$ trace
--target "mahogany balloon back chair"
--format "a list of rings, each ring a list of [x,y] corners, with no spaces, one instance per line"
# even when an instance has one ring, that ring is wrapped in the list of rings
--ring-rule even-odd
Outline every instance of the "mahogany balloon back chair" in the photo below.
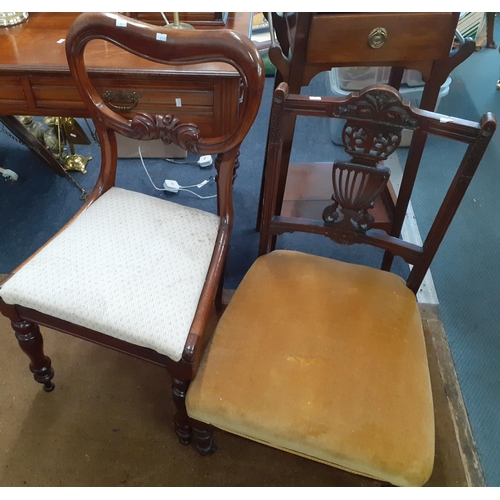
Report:
[[[371,86],[344,99],[288,95],[288,85],[282,82],[275,91],[272,107],[259,257],[248,271],[220,320],[187,396],[188,415],[198,421],[194,431],[199,448],[207,450],[212,445],[209,425],[358,474],[396,485],[422,485],[430,478],[434,461],[434,415],[429,370],[420,314],[415,295],[496,128],[495,117],[488,113],[476,123],[425,111],[403,104],[399,92],[386,85]],[[468,145],[422,247],[409,243],[372,228],[373,220],[369,210],[378,194],[388,181],[390,170],[379,163],[398,148],[404,128],[448,138]],[[322,221],[280,216],[276,204],[280,159],[283,146],[282,126],[285,116],[292,114],[346,119],[343,140],[351,161],[332,164],[332,203],[324,209]],[[403,258],[413,266],[406,282],[395,273],[291,250],[273,250],[275,236],[287,232],[302,232],[324,235],[341,244],[368,243]]]
[[[233,219],[232,188],[234,169],[240,146],[257,115],[264,85],[264,69],[259,53],[249,39],[229,30],[168,30],[112,13],[84,13],[77,18],[67,34],[66,51],[70,70],[83,100],[95,124],[100,141],[102,157],[101,171],[92,193],[82,208],[53,238],[10,275],[0,288],[0,311],[10,319],[21,348],[30,358],[30,371],[47,392],[54,389],[51,361],[44,353],[40,324],[114,349],[165,367],[172,377],[172,392],[177,411],[175,418],[175,431],[184,445],[190,441],[191,432],[185,409],[186,388],[195,375],[208,339],[204,330],[217,297],[221,290],[222,277]],[[94,39],[104,40],[147,60],[173,65],[203,63],[215,61],[231,64],[240,73],[241,93],[235,97],[234,109],[238,109],[238,117],[232,131],[222,136],[203,138],[196,124],[183,122],[171,114],[136,113],[132,119],[125,118],[107,106],[90,81],[84,61],[85,47]],[[191,152],[203,155],[217,154],[217,215],[177,204],[158,198],[116,187],[117,146],[115,133],[139,140],[161,139],[165,144],[174,143]],[[86,258],[76,263],[61,256],[72,255],[82,248],[86,249]]]

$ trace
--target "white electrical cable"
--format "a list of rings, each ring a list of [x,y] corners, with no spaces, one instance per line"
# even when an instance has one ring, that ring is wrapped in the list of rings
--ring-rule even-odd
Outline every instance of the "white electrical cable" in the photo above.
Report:
[[[202,196],[186,188],[196,187],[201,188],[213,179],[212,175],[208,180],[203,181],[198,184],[186,186],[179,186],[179,191],[186,191],[202,199],[216,198],[218,195]],[[138,149],[140,159],[143,167],[151,183],[156,190],[161,191],[167,191],[171,192],[173,191],[163,188],[158,188],[154,183],[146,167],[142,156],[140,143]]]
[[[216,198],[217,196],[218,195],[202,196],[188,189],[185,189],[181,187],[179,187],[179,190],[182,191],[186,191],[198,197],[199,198],[203,199]]]
[[[158,188],[154,183],[146,167],[142,156],[140,144],[138,147],[138,150],[141,162],[148,177],[151,183],[156,190],[160,191],[164,191],[167,189],[162,188]]]
[[[178,160],[170,158],[165,158],[165,161],[176,164],[189,165],[197,165],[197,162],[188,161]]]
[[[180,160],[172,158],[165,158],[165,161],[176,164],[185,165],[197,165],[201,168],[205,168],[210,167],[213,165],[213,158],[209,155],[202,155],[197,161],[187,160]]]
[[[181,188],[191,188],[195,187],[200,188],[204,186],[205,185],[211,181],[209,180],[213,180],[213,179],[212,175],[209,179],[197,184],[193,185],[183,186],[178,186]]]

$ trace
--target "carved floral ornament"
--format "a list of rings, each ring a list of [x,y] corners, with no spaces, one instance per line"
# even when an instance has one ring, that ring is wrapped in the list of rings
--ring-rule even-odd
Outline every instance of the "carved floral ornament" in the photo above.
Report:
[[[181,123],[178,118],[172,115],[150,115],[146,113],[137,113],[131,121],[130,126],[134,133],[134,139],[147,140],[161,139],[164,144],[174,143],[193,153],[198,153],[198,143],[200,139],[200,131],[196,125],[187,123]]]
[[[354,156],[366,158],[375,162],[385,159],[396,150],[400,143],[403,129],[415,129],[418,125],[418,117],[410,110],[408,106],[403,104],[398,93],[394,90],[388,89],[369,89],[356,98],[346,104],[338,104],[333,111],[333,115],[347,120],[343,133],[343,141],[346,152]],[[373,126],[370,121],[374,121],[378,124]]]
[[[374,161],[374,162],[386,159],[396,150],[400,143],[402,130],[398,129],[391,130],[387,129],[383,131],[377,130],[364,126],[355,126],[347,122],[343,129],[342,138],[345,147],[345,151],[355,157],[364,157]]]
[[[367,211],[374,207],[374,201],[386,186],[390,175],[390,169],[377,164],[395,151],[400,144],[402,131],[406,128],[413,129],[418,127],[419,117],[412,112],[410,108],[402,103],[399,93],[391,89],[378,89],[369,89],[344,104],[336,105],[332,114],[337,117],[346,119],[342,137],[346,152],[354,158],[352,163],[334,163],[332,172],[333,194],[332,199],[334,203],[325,208],[322,216],[326,226],[338,225],[363,232],[373,227],[374,221],[373,216]]]
[[[410,110],[409,106],[403,104],[398,93],[394,90],[386,89],[369,89],[362,93],[359,98],[345,104],[340,104],[334,107],[333,115],[340,118],[345,118],[373,120],[394,127],[401,128],[414,129],[418,127],[418,117]]]

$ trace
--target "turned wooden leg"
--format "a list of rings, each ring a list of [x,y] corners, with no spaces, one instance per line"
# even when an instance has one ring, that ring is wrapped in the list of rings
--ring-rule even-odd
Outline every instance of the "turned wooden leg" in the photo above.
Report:
[[[487,12],[486,14],[487,26],[487,38],[486,47],[489,48],[496,48],[497,46],[494,40],[494,33],[495,17],[495,13],[493,12]]]
[[[204,456],[212,454],[217,450],[217,446],[214,442],[212,435],[213,435],[213,427],[207,424],[197,421],[193,423],[193,433],[195,440],[195,446],[200,455]]]
[[[186,396],[190,381],[180,380],[172,377],[172,396],[177,410],[174,419],[174,424],[175,432],[178,437],[181,444],[186,445],[190,443],[192,435],[192,430],[186,408]]]
[[[45,392],[51,392],[55,387],[52,381],[54,375],[54,371],[52,367],[50,358],[44,355],[43,348],[43,339],[37,324],[27,321],[11,322],[15,335],[22,350],[30,359],[29,369],[34,375],[34,380],[44,385]]]

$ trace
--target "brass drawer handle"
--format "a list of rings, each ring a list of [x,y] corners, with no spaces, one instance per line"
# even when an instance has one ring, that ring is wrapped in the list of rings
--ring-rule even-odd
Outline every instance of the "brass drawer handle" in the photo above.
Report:
[[[112,108],[116,110],[123,111],[131,110],[137,105],[139,101],[140,95],[133,91],[129,91],[121,89],[119,90],[106,90],[102,95],[103,100]],[[127,103],[131,104],[115,104],[112,102]]]
[[[368,37],[368,42],[371,47],[375,49],[381,48],[385,43],[387,39],[387,30],[381,27],[377,27],[371,31]]]

